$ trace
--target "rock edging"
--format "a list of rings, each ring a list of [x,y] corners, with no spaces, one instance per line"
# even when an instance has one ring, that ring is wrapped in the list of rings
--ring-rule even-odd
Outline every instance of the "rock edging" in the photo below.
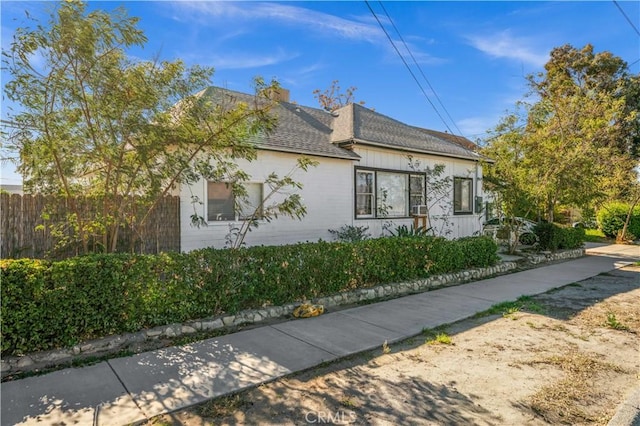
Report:
[[[91,356],[103,356],[121,351],[133,345],[162,338],[173,338],[198,332],[220,330],[241,325],[256,324],[266,320],[275,319],[290,315],[299,303],[292,303],[280,306],[271,306],[258,309],[246,310],[230,315],[202,319],[179,324],[164,325],[131,333],[116,335],[84,342],[69,348],[31,353],[23,356],[4,357],[0,362],[0,371],[2,378],[20,372],[26,372],[67,363],[77,358]],[[511,271],[519,266],[516,262],[503,262],[494,266],[473,269],[404,282],[386,284],[313,299],[310,303],[323,305],[327,308],[384,298],[397,297],[427,291],[437,288],[456,285]],[[580,257],[586,253],[584,249],[530,256],[529,261],[534,264],[564,259]]]

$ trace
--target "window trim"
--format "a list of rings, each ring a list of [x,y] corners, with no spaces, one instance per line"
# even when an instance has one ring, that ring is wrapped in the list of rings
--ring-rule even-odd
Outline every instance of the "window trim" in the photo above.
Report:
[[[208,187],[209,183],[218,184],[225,184],[232,185],[232,182],[224,181],[214,181],[204,179],[204,217],[206,220],[207,224],[225,224],[233,222],[240,222],[246,220],[246,217],[241,216],[240,212],[236,210],[235,196],[231,187],[231,194],[233,198],[234,212],[234,219],[216,220],[209,220],[209,202]],[[264,201],[264,182],[256,181],[243,182],[243,185],[259,185],[261,194],[262,202]],[[260,221],[264,219],[262,215],[256,219]]]
[[[473,181],[475,180],[471,177],[461,176],[453,176],[453,215],[474,215],[474,186]],[[456,181],[469,182],[470,189],[469,194],[469,210],[456,210]]]
[[[375,219],[376,217],[377,193],[376,195],[377,182],[377,178],[375,170],[362,169],[356,168],[354,175],[354,215],[356,219]],[[357,213],[358,209],[358,195],[364,194],[368,195],[368,193],[358,193],[358,173],[368,173],[373,175],[372,185],[371,202],[371,214],[362,214],[360,215]]]
[[[423,178],[423,190],[422,197],[426,203],[426,173],[422,172],[399,170],[381,168],[365,167],[354,167],[354,172],[353,179],[354,183],[353,194],[354,195],[353,208],[354,220],[376,220],[403,219],[412,218],[411,211],[411,176],[419,176]],[[406,199],[407,207],[407,216],[379,217],[377,205],[378,201],[378,172],[399,174],[403,175],[407,175]],[[358,206],[357,177],[358,172],[366,172],[373,173],[373,188],[374,192],[373,194],[372,215],[358,215],[357,210]]]

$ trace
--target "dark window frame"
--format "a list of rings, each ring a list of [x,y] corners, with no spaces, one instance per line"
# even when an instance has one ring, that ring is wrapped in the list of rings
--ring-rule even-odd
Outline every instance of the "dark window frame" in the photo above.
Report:
[[[472,215],[474,212],[474,191],[473,178],[467,177],[454,176],[453,181],[453,215]],[[468,184],[469,188],[468,202],[469,208],[468,210],[462,210],[461,203],[462,205],[462,200],[458,201],[458,195],[462,196],[462,194],[458,194],[458,182]]]
[[[401,219],[411,218],[411,198],[417,193],[411,189],[411,176],[420,176],[422,179],[422,201],[426,204],[426,172],[406,171],[390,169],[365,167],[354,167],[354,200],[353,205],[354,219],[359,220]],[[405,216],[383,217],[379,216],[377,207],[379,195],[378,192],[378,172],[407,175],[406,200],[408,204]],[[357,185],[359,172],[373,173],[374,178],[372,183],[373,187],[372,215],[358,215],[358,196],[365,193],[358,193]]]

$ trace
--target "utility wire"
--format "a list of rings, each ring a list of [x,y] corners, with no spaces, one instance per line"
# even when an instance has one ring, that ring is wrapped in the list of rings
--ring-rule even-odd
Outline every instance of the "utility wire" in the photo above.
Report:
[[[639,36],[640,36],[640,32],[638,29],[625,12],[621,7],[616,0],[612,0],[615,5],[624,17],[638,35]]]
[[[457,130],[459,135],[463,136],[462,133],[454,121],[435,90],[429,81],[410,49],[384,6],[383,1],[378,1],[381,7],[403,44],[405,48],[409,53],[415,65],[418,69],[423,78],[431,90],[440,105],[453,125]]]
[[[427,94],[425,90],[414,73],[411,69],[393,41],[389,34],[386,30],[378,17],[374,11],[371,7],[368,0],[365,0],[365,2],[370,11],[387,37],[389,41],[400,58],[427,100],[434,110],[451,134],[453,134],[453,132],[447,123],[437,109]]]

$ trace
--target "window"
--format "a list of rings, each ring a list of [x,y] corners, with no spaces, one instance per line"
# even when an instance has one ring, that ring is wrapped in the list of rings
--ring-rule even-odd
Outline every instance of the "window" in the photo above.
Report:
[[[378,217],[404,217],[408,216],[407,200],[408,192],[408,175],[388,172],[377,172],[377,209]]]
[[[207,182],[207,221],[231,221],[245,218],[251,215],[260,205],[262,201],[262,184],[258,183],[249,183],[243,185],[247,193],[246,198],[236,199],[232,189],[232,184],[223,182]],[[261,217],[261,210],[259,214]]]
[[[422,175],[410,175],[410,208],[414,206],[422,205],[426,205],[425,198],[425,177]]]
[[[454,214],[473,214],[473,199],[472,201],[473,193],[473,179],[469,178],[454,177]]]
[[[406,172],[400,172],[356,169],[355,196],[356,200],[355,211],[356,218],[376,218],[399,217],[408,217],[412,206],[425,204],[425,176],[421,174],[413,174]]]
[[[367,171],[356,171],[356,217],[373,217],[374,215],[373,207],[375,202],[374,181],[375,172]]]

